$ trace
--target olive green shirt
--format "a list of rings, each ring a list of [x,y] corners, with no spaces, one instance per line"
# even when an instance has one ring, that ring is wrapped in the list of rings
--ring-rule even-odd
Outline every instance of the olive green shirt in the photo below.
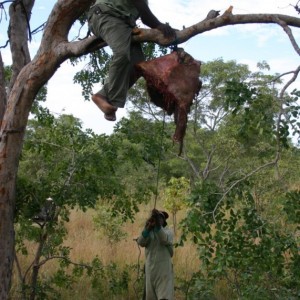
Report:
[[[108,7],[121,14],[127,17],[133,17],[134,19],[138,19],[139,15],[139,13],[135,6],[134,6],[130,0],[96,0],[95,4],[104,4]],[[148,4],[148,0],[145,0],[147,4]]]

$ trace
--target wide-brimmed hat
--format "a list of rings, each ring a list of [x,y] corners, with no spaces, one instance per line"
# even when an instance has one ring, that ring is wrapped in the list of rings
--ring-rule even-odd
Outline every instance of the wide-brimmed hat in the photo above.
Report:
[[[159,213],[163,216],[165,220],[168,219],[169,216],[167,212],[163,211],[159,211]]]
[[[163,218],[163,227],[167,226],[166,218],[167,220],[169,216],[167,212],[163,211],[159,211],[159,215]]]

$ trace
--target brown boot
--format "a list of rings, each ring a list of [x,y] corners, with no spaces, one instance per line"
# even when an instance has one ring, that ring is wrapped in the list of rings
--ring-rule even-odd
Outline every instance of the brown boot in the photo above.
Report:
[[[93,101],[98,107],[105,115],[110,115],[114,114],[117,110],[118,108],[110,104],[107,99],[103,95],[99,94],[95,94],[91,96]]]

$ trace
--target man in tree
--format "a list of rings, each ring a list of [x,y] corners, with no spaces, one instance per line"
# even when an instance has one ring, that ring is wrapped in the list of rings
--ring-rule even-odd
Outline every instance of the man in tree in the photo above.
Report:
[[[141,247],[145,247],[145,255],[146,259],[145,266],[145,289],[146,293],[144,300],[174,300],[174,291],[173,268],[171,259],[173,255],[173,233],[167,226],[166,220],[169,215],[165,212],[154,209],[151,216],[147,221],[145,227],[137,241],[137,242]]]
[[[104,114],[105,118],[110,121],[115,121],[116,117],[115,113],[119,107],[123,108],[125,104],[128,90],[136,81],[138,77],[134,69],[134,65],[139,62],[145,60],[140,43],[132,43],[132,30],[136,25],[136,21],[140,16],[143,23],[148,26],[160,30],[166,38],[175,38],[175,30],[168,25],[160,22],[154,15],[149,8],[146,0],[96,0],[95,4],[91,8],[89,14],[89,25],[92,31],[97,37],[101,37],[110,47],[113,53],[113,58],[111,62],[108,77],[102,89],[93,95],[92,99]]]

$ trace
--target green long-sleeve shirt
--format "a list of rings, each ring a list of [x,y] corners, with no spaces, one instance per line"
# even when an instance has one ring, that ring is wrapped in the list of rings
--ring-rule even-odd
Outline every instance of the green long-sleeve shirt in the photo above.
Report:
[[[148,0],[96,0],[95,5],[103,5],[104,11],[106,11],[106,9],[111,10],[119,15],[132,19],[137,20],[140,16],[143,23],[148,26],[152,28],[157,28],[161,23],[151,11],[148,5]]]

